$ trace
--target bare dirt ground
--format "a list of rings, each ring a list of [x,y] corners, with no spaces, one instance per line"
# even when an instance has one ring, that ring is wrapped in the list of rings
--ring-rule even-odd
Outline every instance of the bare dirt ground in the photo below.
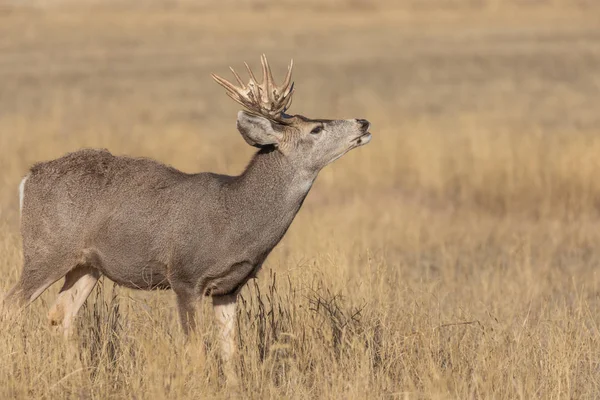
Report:
[[[212,316],[207,312],[204,325],[210,351],[205,360],[182,337],[171,292],[139,293],[103,283],[79,318],[80,328],[75,342],[68,345],[48,327],[45,316],[58,288],[53,286],[20,319],[0,322],[0,398],[230,398],[460,398],[592,398],[600,396],[600,299],[598,270],[600,257],[600,7],[591,2],[545,1],[334,1],[273,4],[251,0],[239,6],[226,0],[217,6],[204,2],[64,2],[0,3],[0,272],[0,291],[7,291],[17,278],[21,268],[17,186],[31,164],[83,147],[106,147],[116,154],[152,157],[186,171],[240,172],[253,153],[235,129],[236,106],[210,78],[211,71],[227,76],[229,64],[241,70],[243,60],[256,67],[261,53],[266,53],[280,78],[289,59],[294,57],[296,93],[291,111],[315,118],[367,118],[373,123],[374,140],[323,171],[286,237],[269,258],[257,281],[244,288],[239,314],[239,389],[223,387],[213,343]]]

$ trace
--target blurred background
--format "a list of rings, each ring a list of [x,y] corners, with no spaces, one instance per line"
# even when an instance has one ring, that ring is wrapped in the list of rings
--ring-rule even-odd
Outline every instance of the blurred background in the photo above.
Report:
[[[268,311],[244,303],[241,348],[261,349],[263,357],[245,358],[248,397],[344,397],[468,398],[597,397],[600,383],[598,329],[600,318],[597,269],[600,260],[600,3],[593,0],[352,0],[91,1],[2,1],[0,7],[0,266],[3,291],[16,281],[21,265],[17,187],[30,165],[84,147],[106,147],[113,153],[154,158],[187,172],[241,173],[253,153],[235,129],[237,106],[210,77],[211,72],[230,78],[229,65],[243,74],[243,60],[256,70],[262,53],[267,55],[278,82],[293,57],[296,91],[290,112],[313,118],[365,118],[372,122],[373,139],[369,145],[353,151],[322,172],[288,234],[268,260],[257,284],[242,292],[244,299],[259,298],[281,281],[280,323],[258,329],[256,324]],[[150,356],[142,357],[178,329],[172,296],[120,291],[122,329],[138,339],[136,357],[126,354],[89,380],[60,380],[79,369],[70,364],[59,364],[60,346],[46,359],[27,358],[4,372],[5,396],[39,396],[61,390],[77,399],[86,389],[99,396],[129,397],[134,389],[144,394],[192,396],[195,370],[167,351],[160,360],[183,375],[174,379]],[[0,332],[4,345],[19,355],[28,348],[53,348],[44,331],[22,343]],[[56,288],[37,302],[21,329],[42,327]],[[215,396],[224,394],[210,376],[196,383]],[[307,342],[281,341],[281,333],[301,333]],[[31,388],[39,375],[62,383]],[[293,352],[264,358],[274,344]],[[110,374],[112,367],[128,378],[129,387]],[[322,311],[321,300],[336,307]],[[272,292],[266,304],[276,304]]]

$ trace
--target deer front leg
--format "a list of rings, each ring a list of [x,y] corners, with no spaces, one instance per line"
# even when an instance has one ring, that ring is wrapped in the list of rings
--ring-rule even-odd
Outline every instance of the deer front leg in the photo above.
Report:
[[[185,335],[185,352],[195,359],[202,370],[206,363],[206,350],[203,336],[198,334],[197,329],[197,306],[200,299],[198,295],[191,289],[178,287],[179,290],[174,289],[177,296],[178,311],[182,329]]]
[[[197,306],[198,296],[194,294],[193,290],[179,289],[181,290],[174,289],[177,297],[178,312],[182,329],[185,335],[189,338],[190,334],[196,331],[197,322],[196,321]]]
[[[221,355],[223,363],[223,371],[227,379],[228,383],[236,383],[237,379],[233,362],[233,358],[235,354],[236,344],[235,340],[236,318],[236,304],[237,294],[229,294],[231,295],[213,296],[213,306],[219,330],[219,336],[221,351]]]

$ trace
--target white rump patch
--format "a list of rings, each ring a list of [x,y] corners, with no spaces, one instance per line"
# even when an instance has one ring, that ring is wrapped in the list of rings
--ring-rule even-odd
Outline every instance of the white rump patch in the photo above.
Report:
[[[22,179],[22,180],[19,186],[19,190],[20,210],[20,214],[22,214],[23,207],[24,201],[24,194],[25,184],[28,178],[29,178],[29,174]]]

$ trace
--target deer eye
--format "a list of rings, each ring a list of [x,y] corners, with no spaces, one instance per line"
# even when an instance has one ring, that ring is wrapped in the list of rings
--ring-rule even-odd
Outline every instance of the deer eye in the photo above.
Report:
[[[323,129],[323,127],[321,126],[316,126],[316,127],[312,129],[310,133],[313,134],[319,134]]]

